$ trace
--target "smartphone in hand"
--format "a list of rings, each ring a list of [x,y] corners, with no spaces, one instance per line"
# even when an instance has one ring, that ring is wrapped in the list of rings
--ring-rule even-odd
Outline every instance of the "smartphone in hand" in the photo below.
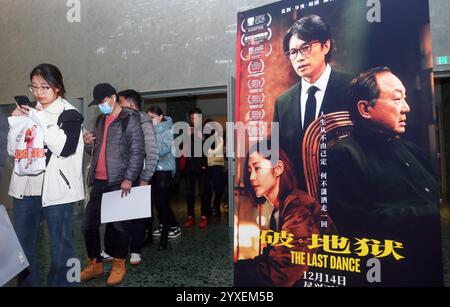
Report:
[[[34,100],[34,102],[31,102],[27,96],[15,96],[14,98],[19,106],[21,106],[21,107],[25,105],[30,107],[35,108],[37,104]]]

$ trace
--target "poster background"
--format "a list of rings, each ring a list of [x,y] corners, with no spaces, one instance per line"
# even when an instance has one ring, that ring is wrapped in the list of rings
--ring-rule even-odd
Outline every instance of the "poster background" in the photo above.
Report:
[[[424,0],[411,1],[405,0],[381,0],[380,22],[369,22],[367,16],[372,7],[367,0],[330,0],[300,1],[281,1],[238,14],[236,122],[259,126],[261,122],[272,122],[275,98],[300,80],[293,70],[289,60],[283,53],[282,42],[286,30],[298,19],[309,14],[318,14],[330,25],[335,44],[330,64],[333,69],[355,76],[367,68],[378,66],[389,66],[402,81],[407,91],[407,100],[411,110],[408,116],[408,129],[403,137],[412,141],[429,154],[435,165],[437,153],[435,112],[433,102],[431,36],[429,30],[429,15],[428,1]],[[234,260],[253,258],[264,248],[259,243],[258,212],[249,201],[243,189],[242,173],[244,158],[238,158],[236,165],[234,228]],[[270,38],[253,44],[246,38],[252,35],[267,32],[271,34]],[[254,29],[258,27],[248,25],[249,19],[264,15],[265,21],[259,30]],[[266,203],[262,208],[262,226],[267,227],[271,209]],[[250,55],[249,47],[264,46],[264,53]],[[256,84],[260,87],[258,92],[249,84],[253,79],[264,79]],[[252,62],[263,63],[263,67],[250,67]],[[246,145],[238,142],[236,148],[239,153],[241,147]],[[255,110],[255,100],[263,100]],[[252,138],[251,131],[245,139]],[[260,74],[252,74],[256,70]],[[266,135],[270,135],[269,128]]]

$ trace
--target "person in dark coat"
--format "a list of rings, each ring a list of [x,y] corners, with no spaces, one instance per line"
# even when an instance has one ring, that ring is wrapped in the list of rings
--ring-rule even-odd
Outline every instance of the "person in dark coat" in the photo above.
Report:
[[[378,256],[381,264],[381,283],[368,283],[364,273],[349,284],[353,286],[442,286],[442,263],[439,206],[439,187],[436,174],[428,156],[414,144],[402,138],[407,128],[407,114],[411,111],[406,99],[406,90],[401,81],[388,67],[376,67],[360,74],[350,85],[350,94],[353,105],[351,116],[355,124],[354,131],[351,135],[340,140],[328,150],[328,211],[332,217],[340,235],[351,238],[363,238],[379,241],[384,247],[386,240],[394,241],[392,250],[402,258],[394,257],[394,252],[384,257],[377,253],[368,255],[369,258]]]

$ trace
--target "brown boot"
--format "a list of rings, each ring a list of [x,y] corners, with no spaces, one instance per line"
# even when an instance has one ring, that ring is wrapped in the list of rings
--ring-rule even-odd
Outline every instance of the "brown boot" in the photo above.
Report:
[[[103,276],[104,273],[103,264],[102,262],[97,262],[96,259],[88,259],[88,265],[84,268],[80,274],[80,278],[81,282],[87,281],[93,278]]]
[[[126,272],[125,263],[126,259],[114,258],[113,262],[113,266],[110,273],[109,277],[107,281],[107,285],[111,286],[116,285],[122,282]]]

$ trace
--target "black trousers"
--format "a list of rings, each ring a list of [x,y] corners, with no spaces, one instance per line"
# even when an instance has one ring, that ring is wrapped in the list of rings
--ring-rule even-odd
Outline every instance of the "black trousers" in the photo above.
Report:
[[[146,231],[147,227],[146,226],[148,218],[143,218],[141,219],[135,219],[130,221],[130,253],[136,253],[140,254],[142,250],[143,243],[145,239]],[[137,181],[133,183],[133,187],[139,186],[139,182]],[[105,237],[105,246],[106,244],[106,235]]]
[[[151,196],[152,210],[156,207],[159,222],[165,227],[169,228],[174,226],[178,226],[175,216],[170,206],[170,201],[172,178],[172,171],[156,171],[153,176],[151,184],[152,185]],[[152,235],[152,218],[146,218],[142,219],[137,219],[130,221],[130,253],[141,253],[146,234],[150,236]],[[108,246],[110,246],[109,240],[106,232],[105,237],[106,254],[108,252]]]
[[[208,166],[208,172],[210,183],[208,186],[208,204],[210,207],[213,194],[214,194],[213,207],[215,209],[216,213],[220,214],[220,206],[225,186],[225,181],[224,183],[225,175],[223,171],[223,166]]]
[[[140,254],[142,250],[143,243],[145,239],[146,232],[147,226],[147,218],[140,219],[136,219],[128,221],[129,223],[130,244],[129,249],[130,247],[130,253],[136,253]],[[105,236],[104,240],[105,246],[105,251],[108,255],[112,255],[113,251],[114,234],[114,229],[107,225],[105,231]],[[133,182],[133,187],[139,186],[139,182]]]
[[[154,176],[152,180],[152,193],[151,195],[153,208],[156,208],[158,217],[159,223],[170,228],[171,227],[178,226],[178,223],[172,209],[170,205],[170,199],[172,187],[172,171],[157,171]]]
[[[99,228],[101,223],[101,204],[102,194],[106,192],[116,191],[120,189],[119,185],[108,186],[107,181],[99,180],[95,180],[90,195],[90,199],[86,207],[84,222],[84,234],[86,247],[89,259],[101,259],[101,245]],[[120,221],[120,222],[107,223],[106,228],[109,233],[111,245],[109,253],[115,258],[125,259],[128,253],[129,237],[129,221]]]
[[[199,193],[201,201],[201,216],[211,216],[211,209],[209,204],[208,206],[208,193],[207,189],[208,181],[208,175],[206,170],[203,171],[188,171],[186,177],[186,189],[187,193],[186,197],[187,205],[188,216],[195,217],[195,186],[197,181],[199,189]]]

